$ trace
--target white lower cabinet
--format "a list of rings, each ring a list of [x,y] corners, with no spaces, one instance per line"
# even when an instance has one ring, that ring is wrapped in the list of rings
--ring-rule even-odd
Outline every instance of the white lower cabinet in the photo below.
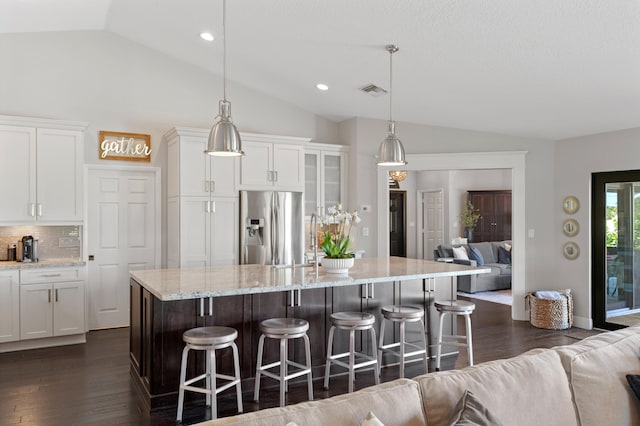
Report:
[[[85,333],[85,280],[69,281],[64,280],[70,277],[79,277],[83,275],[82,271],[75,269],[58,271],[54,270],[22,271],[26,273],[21,276],[20,293],[20,339],[24,340]]]
[[[0,271],[0,343],[11,342],[16,341],[20,339],[20,314],[19,304],[20,296],[19,271],[16,270],[12,271]]]

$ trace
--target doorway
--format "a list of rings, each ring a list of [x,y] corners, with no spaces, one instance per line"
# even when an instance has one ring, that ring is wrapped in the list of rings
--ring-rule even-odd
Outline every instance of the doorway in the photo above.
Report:
[[[593,173],[592,178],[593,202],[592,207],[593,227],[592,250],[592,293],[594,320],[594,328],[615,329],[634,324],[640,321],[640,170],[632,171]]]
[[[129,326],[129,271],[139,269],[152,269],[158,267],[160,260],[160,176],[159,168],[145,167],[117,168],[97,166],[87,166],[87,235],[89,326],[91,330]]]
[[[406,257],[406,191],[394,190],[389,190],[389,238],[390,256]]]

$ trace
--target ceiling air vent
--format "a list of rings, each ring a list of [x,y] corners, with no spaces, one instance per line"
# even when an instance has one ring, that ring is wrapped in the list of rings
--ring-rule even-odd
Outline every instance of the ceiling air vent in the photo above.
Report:
[[[361,88],[360,89],[360,90],[374,97],[379,97],[385,95],[387,92],[387,90],[373,84],[370,84]]]

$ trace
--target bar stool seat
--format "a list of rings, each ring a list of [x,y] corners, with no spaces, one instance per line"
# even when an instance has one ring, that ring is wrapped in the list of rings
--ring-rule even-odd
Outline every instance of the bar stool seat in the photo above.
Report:
[[[446,300],[444,301],[435,301],[434,305],[439,314],[439,328],[436,346],[436,370],[440,371],[441,351],[443,345],[463,347],[467,347],[468,361],[469,365],[473,366],[473,361],[472,332],[471,325],[471,315],[475,309],[475,304],[471,302],[463,300]],[[447,315],[465,316],[466,335],[443,335],[443,331],[444,317]],[[460,342],[460,340],[465,340],[465,342]]]
[[[375,318],[372,314],[359,312],[337,312],[330,316],[332,323],[329,333],[326,359],[324,385],[325,389],[329,389],[329,380],[331,364],[335,364],[347,369],[349,377],[348,388],[349,393],[353,392],[353,385],[355,378],[355,370],[369,366],[373,366],[375,377],[375,383],[379,385],[379,369],[377,357],[376,340],[375,329],[374,331]],[[349,352],[338,354],[332,354],[333,341],[334,335],[336,329],[349,331]],[[372,346],[372,355],[358,352],[355,351],[355,331],[365,331],[369,329]],[[342,361],[339,359],[348,357],[348,363]],[[356,363],[356,357],[363,361]]]
[[[206,404],[211,407],[211,415],[213,419],[217,418],[217,407],[216,394],[236,385],[236,395],[239,414],[243,412],[238,350],[235,341],[238,335],[237,330],[227,327],[211,326],[213,327],[200,327],[187,330],[183,334],[183,340],[186,344],[182,354],[177,419],[178,423],[182,421],[185,390],[206,394]],[[203,350],[207,352],[205,373],[191,379],[186,380],[186,372],[189,350]],[[215,351],[231,346],[233,352],[234,370],[234,376],[225,375],[216,372],[216,362]],[[205,379],[205,388],[192,386],[192,383]],[[217,379],[228,381],[223,386],[217,387]]]
[[[383,353],[384,352],[400,358],[400,378],[404,378],[405,363],[406,358],[411,358],[422,354],[426,374],[428,371],[427,347],[425,333],[424,317],[425,313],[423,308],[409,305],[390,305],[380,308],[385,320],[399,323],[400,329],[400,338],[398,342],[384,344],[385,326],[386,321],[382,321],[379,339],[378,352],[378,357],[380,368],[382,367]],[[421,345],[406,341],[405,327],[407,323],[413,322],[419,322],[420,326],[419,332],[421,337]],[[414,350],[408,352],[407,353],[407,347]]]
[[[285,404],[285,393],[288,389],[287,385],[289,380],[303,375],[307,375],[308,396],[309,400],[313,400],[313,392],[310,349],[310,342],[306,333],[309,328],[309,324],[306,320],[294,318],[277,318],[264,320],[260,324],[260,330],[262,333],[259,340],[256,368],[254,395],[254,400],[259,401],[260,381],[262,374],[280,382],[280,405],[282,408]],[[304,338],[305,350],[306,366],[288,359],[288,339]],[[264,342],[265,338],[271,338],[280,340],[280,360],[267,365],[263,365],[263,356]],[[280,373],[276,374],[267,370],[278,367]],[[288,370],[289,365],[298,369],[289,374]]]

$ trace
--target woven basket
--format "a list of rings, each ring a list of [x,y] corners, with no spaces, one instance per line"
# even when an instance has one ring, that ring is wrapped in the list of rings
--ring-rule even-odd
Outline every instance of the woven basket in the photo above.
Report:
[[[564,298],[556,300],[546,299],[536,297],[531,293],[526,294],[526,304],[530,311],[530,322],[534,327],[546,329],[561,330],[571,328],[573,324],[573,299],[571,293],[563,293]]]

